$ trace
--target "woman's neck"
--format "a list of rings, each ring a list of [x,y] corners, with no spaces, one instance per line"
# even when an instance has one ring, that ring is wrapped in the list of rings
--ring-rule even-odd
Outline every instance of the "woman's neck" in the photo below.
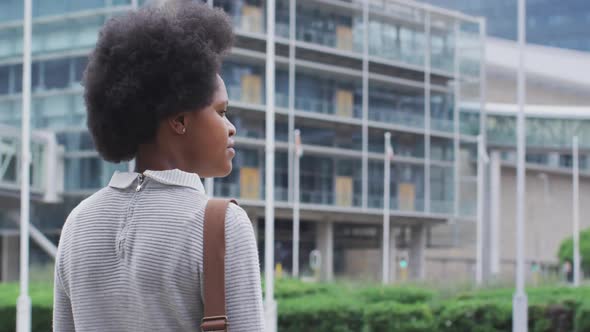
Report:
[[[162,170],[179,169],[183,169],[183,162],[178,157],[172,149],[164,149],[160,146],[154,143],[152,144],[144,144],[139,147],[135,160],[135,172],[142,173],[146,170],[154,170],[158,171]]]

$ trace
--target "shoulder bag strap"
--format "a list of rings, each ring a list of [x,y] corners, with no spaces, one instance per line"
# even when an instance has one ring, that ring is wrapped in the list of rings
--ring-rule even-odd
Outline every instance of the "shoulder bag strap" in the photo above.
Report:
[[[237,204],[236,200],[222,199],[210,199],[207,203],[205,210],[204,231],[204,264],[203,268],[204,274],[204,315],[201,324],[202,331],[226,331],[229,324],[226,313],[225,298],[225,218],[229,202]]]

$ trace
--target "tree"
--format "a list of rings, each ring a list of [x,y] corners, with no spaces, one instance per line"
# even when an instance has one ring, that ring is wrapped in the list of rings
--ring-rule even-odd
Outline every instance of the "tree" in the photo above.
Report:
[[[590,228],[584,230],[580,232],[580,245],[581,267],[585,275],[590,275]],[[558,255],[559,260],[562,264],[567,261],[573,262],[573,237],[571,236],[562,241],[559,248]]]

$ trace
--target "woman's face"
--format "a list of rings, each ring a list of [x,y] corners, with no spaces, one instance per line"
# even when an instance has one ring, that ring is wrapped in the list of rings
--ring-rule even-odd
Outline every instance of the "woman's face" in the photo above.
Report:
[[[187,117],[189,121],[186,121],[186,131],[183,139],[185,154],[189,159],[188,161],[191,168],[202,177],[223,177],[228,175],[232,169],[232,160],[235,155],[233,136],[234,137],[236,133],[236,129],[226,116],[228,104],[228,97],[225,85],[223,79],[217,74],[218,86],[213,98],[213,102],[203,109],[193,112],[188,113]]]

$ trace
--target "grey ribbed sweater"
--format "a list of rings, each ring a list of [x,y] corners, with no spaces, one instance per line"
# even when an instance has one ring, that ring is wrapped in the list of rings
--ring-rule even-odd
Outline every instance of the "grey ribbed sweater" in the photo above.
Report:
[[[62,230],[56,262],[55,277],[53,326],[55,331],[198,331],[203,313],[203,226],[205,205],[208,199],[198,175],[177,170],[164,171],[147,171],[139,189],[139,174],[115,172],[109,185],[82,202],[71,212]],[[226,214],[226,260],[225,271],[227,312],[231,331],[264,331],[258,252],[252,225],[244,210],[231,203]]]

